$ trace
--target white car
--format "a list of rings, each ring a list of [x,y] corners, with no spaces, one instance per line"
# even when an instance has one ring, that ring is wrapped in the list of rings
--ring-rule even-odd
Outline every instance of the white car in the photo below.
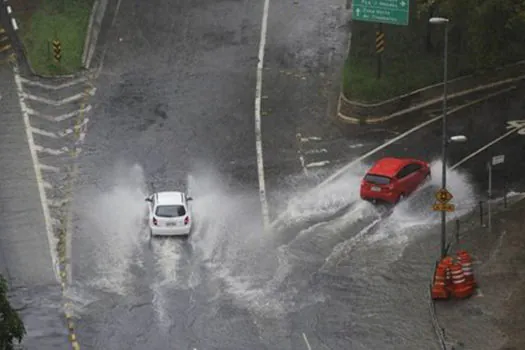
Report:
[[[187,236],[190,234],[192,225],[191,211],[187,201],[192,201],[192,197],[187,197],[184,193],[176,191],[171,191],[167,192],[156,192],[145,199],[149,204],[149,214],[148,223],[150,230],[151,236]]]

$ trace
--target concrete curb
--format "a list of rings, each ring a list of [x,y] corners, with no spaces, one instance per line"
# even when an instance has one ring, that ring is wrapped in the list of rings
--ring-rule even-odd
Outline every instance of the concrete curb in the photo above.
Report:
[[[342,122],[346,124],[380,124],[399,116],[407,114],[436,104],[442,101],[442,83],[426,87],[392,99],[374,104],[365,104],[348,100],[341,91],[337,109],[337,118]],[[451,100],[462,97],[467,97],[471,94],[477,93],[499,87],[508,84],[512,84],[525,79],[525,61],[521,61],[510,65],[500,67],[484,75],[473,75],[456,78],[449,82],[452,92],[447,98]],[[422,101],[413,105],[413,100],[424,95],[429,95]],[[457,89],[463,84],[476,86],[475,88]],[[495,80],[485,84],[476,83],[477,80],[485,81]],[[375,114],[380,114],[380,116],[372,116]]]
[[[85,41],[82,59],[82,63],[85,69],[89,69],[95,50],[102,25],[103,18],[108,4],[108,0],[95,0],[91,14]]]

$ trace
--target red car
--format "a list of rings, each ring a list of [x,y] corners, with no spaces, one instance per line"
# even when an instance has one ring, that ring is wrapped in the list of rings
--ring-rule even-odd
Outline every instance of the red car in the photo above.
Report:
[[[420,160],[403,158],[395,158],[389,157],[378,160],[367,173],[361,182],[360,195],[363,200],[380,201],[395,204],[405,197],[409,195],[419,187],[426,179],[430,177],[431,173],[428,163]]]

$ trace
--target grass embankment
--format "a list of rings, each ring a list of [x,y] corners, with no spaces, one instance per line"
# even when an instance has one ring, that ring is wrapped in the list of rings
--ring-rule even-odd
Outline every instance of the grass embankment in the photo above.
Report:
[[[377,58],[375,47],[375,35],[377,28],[376,24],[356,21],[352,21],[352,39],[349,57],[345,63],[343,81],[343,91],[345,96],[351,100],[372,103],[382,101],[433,84],[443,82],[444,25],[428,25],[428,17],[424,15],[420,18],[412,13],[409,26],[382,25],[385,36],[385,49],[382,55],[382,77],[377,80]],[[520,49],[516,51],[517,45],[510,45],[498,50],[498,57],[492,55],[485,61],[483,55],[474,53],[473,43],[478,43],[482,33],[476,32],[478,42],[472,38],[473,29],[467,26],[468,21],[464,21],[465,26],[454,25],[450,27],[449,34],[448,74],[449,80],[458,77],[474,73],[479,70],[484,70],[507,63],[519,61],[525,57],[525,45],[519,45]]]
[[[21,38],[25,47],[27,57],[36,73],[46,75],[57,75],[74,73],[82,68],[82,56],[88,24],[94,0],[40,0],[30,13],[21,14],[20,22]],[[54,60],[52,42],[54,40],[60,40],[62,57],[59,63]]]

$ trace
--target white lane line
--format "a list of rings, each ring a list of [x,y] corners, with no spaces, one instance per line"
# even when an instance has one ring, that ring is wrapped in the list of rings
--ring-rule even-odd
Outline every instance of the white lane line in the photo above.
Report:
[[[16,31],[18,30],[18,26],[16,20],[13,18],[11,18],[11,22],[14,30]]]
[[[12,12],[12,10],[11,6],[9,6],[8,4],[7,9],[7,11],[10,16]]]
[[[319,137],[301,137],[301,142],[317,141],[321,141],[323,139]]]
[[[61,207],[69,202],[67,199],[53,200],[49,199],[51,200],[48,200],[49,205],[56,208],[60,208]]]
[[[303,331],[302,335],[308,350],[312,350],[311,346],[310,345],[307,337]]]
[[[60,280],[56,267],[58,262],[53,242],[54,242],[53,235],[52,224],[47,203],[47,196],[45,190],[46,186],[51,186],[43,181],[40,166],[38,160],[37,153],[34,144],[33,135],[31,131],[31,126],[29,120],[29,116],[27,112],[27,107],[24,98],[24,94],[19,74],[18,67],[14,66],[13,69],[16,87],[19,99],[19,102],[22,113],[26,131],[26,135],[34,169],[41,202],[48,241],[49,248],[51,256],[53,269],[58,283]]]
[[[323,149],[314,149],[308,150],[305,152],[303,152],[307,155],[312,154],[317,154],[328,153],[327,149],[321,148]]]
[[[81,77],[73,80],[69,82],[58,85],[53,85],[40,82],[31,80],[21,77],[21,81],[25,84],[27,85],[39,87],[50,90],[58,90],[76,85],[83,83],[87,81],[87,77]]]
[[[90,106],[92,105],[88,105],[83,108],[74,111],[61,115],[55,116],[51,116],[45,115],[37,111],[30,108],[28,108],[27,113],[31,115],[36,116],[43,119],[54,122],[59,122],[64,121],[73,117],[77,117],[78,116],[82,113],[86,113],[90,111],[92,107]]]
[[[31,127],[31,131],[34,133],[39,135],[48,137],[53,138],[58,138],[58,137],[55,133],[47,131],[33,127]]]
[[[27,93],[24,93],[24,97],[28,99],[54,106],[60,106],[73,102],[80,100],[86,97],[84,92],[67,97],[67,98],[57,100],[53,100]],[[92,88],[88,90],[87,89],[87,93],[92,96],[95,94],[96,88]]]
[[[66,147],[62,147],[61,149],[56,149],[48,148],[35,144],[33,146],[36,151],[42,153],[46,153],[50,155],[55,155],[53,156],[61,155],[69,151],[70,150]]]
[[[52,132],[33,127],[31,129],[32,132],[39,135],[56,139],[65,137],[66,136],[73,134],[77,131],[79,133],[79,137],[82,137],[83,132],[81,132],[84,126],[88,123],[89,119],[85,118],[86,119],[83,119],[81,123],[77,125],[72,128],[69,128],[63,131],[56,132]]]
[[[450,168],[450,170],[453,170],[464,163],[470,159],[474,157],[483,151],[487,149],[496,143],[506,138],[516,132],[525,128],[521,127],[520,128],[516,128],[512,129],[506,133],[490,142],[477,150],[461,160]]]
[[[268,205],[266,195],[264,173],[263,153],[262,146],[261,119],[261,105],[262,85],[263,75],[264,57],[267,31],[267,27],[269,8],[269,0],[265,0],[264,3],[261,28],[258,57],[255,99],[255,127],[257,162],[259,185],[259,190],[264,227],[267,228],[269,224],[269,220]]]
[[[313,162],[306,165],[306,168],[318,167],[322,167],[330,163],[330,161],[322,161],[318,162]]]
[[[40,169],[43,171],[48,171],[58,173],[60,172],[60,169],[57,167],[48,165],[41,163],[40,164]]]

